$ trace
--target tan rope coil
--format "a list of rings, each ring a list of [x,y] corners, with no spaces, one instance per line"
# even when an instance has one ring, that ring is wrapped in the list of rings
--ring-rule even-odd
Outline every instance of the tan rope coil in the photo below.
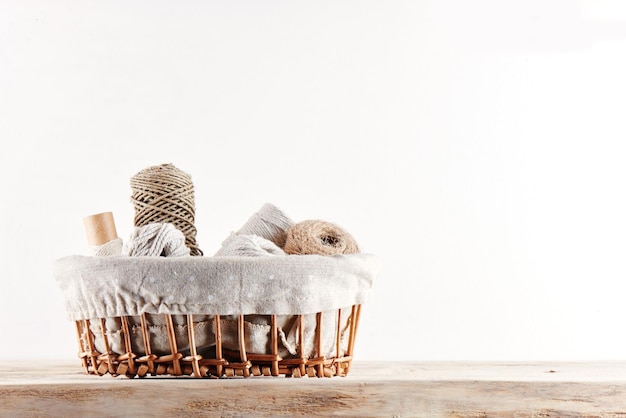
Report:
[[[171,164],[161,164],[163,165],[149,167],[141,171],[131,178],[132,200],[135,210],[134,225],[140,227],[152,223],[171,223],[185,235],[185,244],[190,250],[191,256],[198,256],[203,254],[196,242],[196,235],[197,231],[194,225],[195,211],[194,187],[189,175]]]
[[[328,222],[317,220],[308,220],[296,224],[290,227],[287,231],[286,243],[283,249],[288,254],[316,254],[320,255],[347,254],[358,253],[359,249],[357,244],[351,235],[337,225]]]

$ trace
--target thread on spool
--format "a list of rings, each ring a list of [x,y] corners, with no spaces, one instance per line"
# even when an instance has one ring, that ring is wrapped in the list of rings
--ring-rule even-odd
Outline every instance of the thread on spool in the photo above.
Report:
[[[134,205],[135,213],[134,223],[137,228],[152,223],[171,223],[185,235],[185,245],[189,248],[191,256],[199,256],[203,254],[196,241],[197,230],[194,224],[195,216],[195,204],[194,187],[189,175],[171,164],[164,164],[144,169],[131,178],[132,195],[131,199]]]
[[[123,254],[130,256],[154,256],[177,257],[190,255],[190,250],[185,244],[185,235],[171,223],[152,223],[139,227],[135,227],[131,236],[124,246],[123,250]]]
[[[257,212],[253,214],[241,228],[237,232],[230,235],[222,244],[222,246],[214,256],[224,255],[225,248],[230,247],[230,242],[234,237],[242,235],[255,235],[270,241],[280,248],[285,245],[286,237],[286,230],[293,225],[293,221],[281,210],[271,203],[265,203]]]
[[[283,250],[288,254],[299,254],[303,255],[314,254],[321,255],[344,254],[351,254],[359,252],[359,248],[355,240],[350,234],[340,227],[332,223],[319,220],[308,220],[295,224],[286,231],[286,242]]]
[[[283,250],[271,241],[256,235],[232,235],[220,252],[220,254],[215,256],[244,256],[251,257],[274,256],[286,255]]]

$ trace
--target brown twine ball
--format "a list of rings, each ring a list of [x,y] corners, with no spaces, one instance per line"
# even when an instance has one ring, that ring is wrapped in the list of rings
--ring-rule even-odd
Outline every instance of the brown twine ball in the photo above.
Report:
[[[358,253],[359,249],[357,244],[351,235],[337,225],[328,222],[317,220],[308,220],[296,224],[290,227],[286,233],[286,242],[283,250],[288,254],[315,254],[320,255],[347,254]]]
[[[195,211],[194,187],[189,175],[170,164],[161,164],[163,165],[149,167],[141,171],[131,178],[132,200],[135,210],[134,224],[138,227],[153,223],[171,223],[179,229],[185,236],[185,244],[190,250],[190,254],[194,256],[203,255],[196,242],[196,235],[197,231],[194,225]]]

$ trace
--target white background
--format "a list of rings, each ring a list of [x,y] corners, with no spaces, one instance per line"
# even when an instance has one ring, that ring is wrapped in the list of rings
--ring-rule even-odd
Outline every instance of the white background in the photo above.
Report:
[[[113,211],[120,236],[127,237],[132,228],[129,178],[145,167],[170,162],[192,175],[196,190],[198,242],[207,255],[213,254],[230,231],[238,229],[265,201],[275,203],[297,221],[316,218],[336,222],[353,234],[364,251],[380,256],[384,267],[363,314],[355,355],[362,360],[580,360],[626,359],[626,186],[626,7],[622,1],[268,1],[1,1],[0,6],[0,294],[0,358],[76,358],[74,327],[66,318],[50,265],[62,256],[86,253],[82,217],[104,211]]]

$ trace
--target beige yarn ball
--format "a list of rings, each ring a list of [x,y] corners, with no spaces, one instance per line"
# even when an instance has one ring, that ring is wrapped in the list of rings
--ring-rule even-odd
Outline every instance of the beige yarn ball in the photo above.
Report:
[[[303,255],[314,254],[321,255],[346,254],[359,253],[358,245],[350,234],[338,226],[329,222],[318,220],[308,220],[296,224],[287,229],[286,234],[286,242],[283,250],[288,254],[298,254]]]

